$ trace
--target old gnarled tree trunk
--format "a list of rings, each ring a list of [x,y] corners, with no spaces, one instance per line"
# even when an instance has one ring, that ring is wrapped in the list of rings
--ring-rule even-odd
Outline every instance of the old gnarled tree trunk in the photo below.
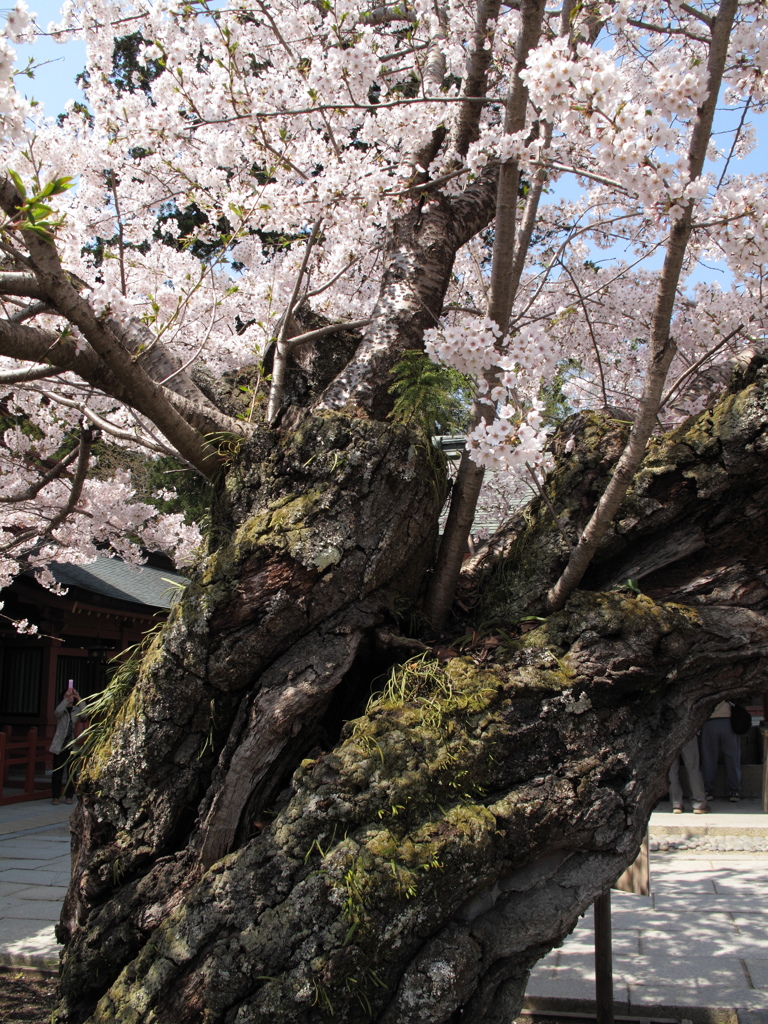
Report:
[[[547,510],[534,505],[499,567],[482,577],[485,628],[499,630],[495,661],[427,656],[407,663],[358,718],[377,675],[408,651],[407,640],[393,637],[393,614],[405,598],[413,598],[431,558],[442,484],[426,445],[402,429],[338,414],[318,415],[281,440],[261,434],[242,448],[215,523],[212,549],[170,620],[143,656],[117,716],[85,767],[75,832],[74,874],[63,914],[62,1021],[132,1024],[362,1021],[507,1023],[520,1006],[529,970],[633,858],[675,752],[724,696],[762,688],[768,641],[766,563],[768,381],[760,369],[753,380],[674,434],[655,441],[586,582],[565,608],[526,633],[519,619],[537,613],[568,552]],[[564,454],[567,435],[554,442],[562,460],[547,485],[565,531],[580,529],[621,446],[621,426],[582,416],[568,426],[576,441],[572,457]],[[642,596],[619,587],[628,577],[640,578]]]

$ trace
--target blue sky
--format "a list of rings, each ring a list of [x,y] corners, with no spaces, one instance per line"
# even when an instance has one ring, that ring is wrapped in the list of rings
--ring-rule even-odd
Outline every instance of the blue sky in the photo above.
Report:
[[[24,68],[28,57],[33,57],[41,66],[35,70],[33,79],[22,76],[17,77],[16,84],[20,92],[43,103],[47,115],[54,116],[63,111],[66,100],[82,98],[82,94],[75,83],[75,77],[85,68],[85,43],[81,40],[75,40],[61,45],[44,36],[34,46],[14,45],[17,55],[17,67]],[[30,10],[37,13],[37,23],[45,30],[49,22],[59,20],[60,3],[56,0],[27,0]]]

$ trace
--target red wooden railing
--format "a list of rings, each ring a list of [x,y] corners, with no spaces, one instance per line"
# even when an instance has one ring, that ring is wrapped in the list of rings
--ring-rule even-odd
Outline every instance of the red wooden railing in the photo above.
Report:
[[[48,741],[38,739],[38,728],[30,728],[26,738],[13,738],[9,727],[5,727],[0,733],[0,805],[45,798],[50,795],[50,781],[43,776],[51,761],[51,756],[47,749]],[[11,773],[11,768],[23,767],[23,774]]]

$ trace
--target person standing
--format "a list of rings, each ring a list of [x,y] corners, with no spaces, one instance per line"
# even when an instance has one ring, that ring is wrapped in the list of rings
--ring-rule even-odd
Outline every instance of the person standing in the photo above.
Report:
[[[688,776],[693,803],[693,813],[699,814],[710,813],[710,808],[707,802],[705,787],[700,768],[698,737],[694,736],[682,749],[671,765],[669,772],[669,793],[674,814],[684,812],[683,792],[679,774],[681,756]]]
[[[55,709],[56,729],[49,750],[53,755],[53,770],[51,780],[52,804],[59,804],[62,793],[68,782],[67,763],[71,753],[70,744],[74,738],[74,725],[84,712],[84,706],[77,691],[73,688],[73,681],[69,679],[68,687],[61,695],[62,699]],[[66,803],[72,803],[72,796],[68,795],[65,799]]]
[[[741,778],[741,746],[739,736],[735,734],[731,726],[731,704],[727,701],[722,701],[717,705],[709,719],[705,722],[701,730],[701,762],[705,791],[707,800],[712,800],[719,756],[722,750],[725,765],[728,794],[730,802],[738,802],[740,798]]]

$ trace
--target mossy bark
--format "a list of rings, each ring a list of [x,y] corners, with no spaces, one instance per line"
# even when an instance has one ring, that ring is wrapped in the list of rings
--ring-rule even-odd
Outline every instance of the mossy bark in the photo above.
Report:
[[[130,698],[85,775],[76,828],[75,869],[63,920],[62,1021],[131,1024],[363,1023],[508,1024],[521,1005],[528,972],[633,859],[675,753],[723,697],[764,687],[768,634],[765,591],[756,584],[767,571],[766,382],[761,378],[653,448],[595,568],[594,584],[647,556],[646,593],[580,591],[561,612],[534,626],[519,619],[536,606],[564,554],[548,512],[530,510],[509,565],[490,590],[483,614],[496,627],[493,654],[410,660],[333,743],[316,730],[322,710],[354,678],[362,690],[376,672],[371,639],[400,594],[413,596],[430,558],[440,489],[428,452],[403,431],[337,416],[315,418],[281,444],[263,434],[244,452],[215,525],[217,540],[187,594],[147,653]],[[621,426],[581,419],[569,463],[566,437],[555,442],[564,461],[548,486],[568,529],[577,529],[611,464]],[[672,557],[683,524],[698,532],[682,557]]]
[[[766,557],[763,550],[768,520],[764,490],[768,484],[768,367],[757,366],[740,390],[723,396],[716,404],[669,434],[650,439],[646,457],[582,584],[585,589],[602,590],[637,581],[642,591],[658,598],[696,602],[717,600],[747,606],[761,606],[768,592],[761,576]],[[559,576],[568,556],[566,544],[545,504],[537,499],[498,537],[488,562],[494,565],[485,578],[481,615],[486,622],[509,621],[543,613],[545,592]],[[574,417],[551,443],[557,466],[545,485],[562,527],[573,540],[579,534],[621,451],[628,423],[588,412]]]
[[[322,718],[336,688],[345,682],[360,651],[375,643],[375,630],[401,601],[411,600],[432,553],[443,484],[427,442],[405,430],[333,413],[311,418],[279,444],[270,435],[257,435],[239,454],[211,528],[211,548],[179,603],[140,661],[129,698],[82,770],[74,843],[74,872],[59,931],[67,944],[62,970],[63,1018],[79,1021],[211,863],[252,837],[255,819],[286,784],[301,755],[323,740]]]

